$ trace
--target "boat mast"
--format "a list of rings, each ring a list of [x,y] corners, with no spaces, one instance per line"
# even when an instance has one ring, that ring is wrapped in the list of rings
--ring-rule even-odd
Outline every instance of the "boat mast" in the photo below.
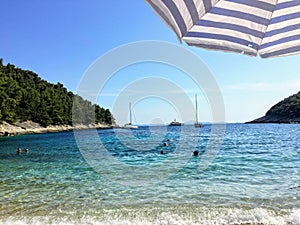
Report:
[[[198,109],[197,98],[197,94],[195,94],[195,98],[196,112],[196,124],[198,124]]]
[[[130,118],[130,123],[128,124],[132,124],[132,115],[131,106],[131,102],[129,102],[129,106]]]

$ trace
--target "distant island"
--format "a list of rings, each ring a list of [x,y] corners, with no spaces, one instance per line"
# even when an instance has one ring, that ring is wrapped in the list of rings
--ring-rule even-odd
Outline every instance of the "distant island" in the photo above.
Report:
[[[260,118],[254,120],[246,123],[300,123],[300,91],[296,94],[292,95],[287,98],[286,98],[273,106],[267,111],[266,115]]]
[[[14,130],[13,127],[19,128],[25,133],[29,131],[31,126],[33,130],[36,129],[47,128],[51,127],[51,131],[60,130],[64,130],[63,127],[69,130],[73,127],[81,128],[86,127],[108,127],[114,125],[115,120],[109,109],[105,109],[96,104],[93,104],[89,101],[67,90],[61,83],[53,84],[42,79],[35,73],[31,71],[18,68],[11,64],[3,65],[3,59],[0,59],[0,135],[8,134]]]

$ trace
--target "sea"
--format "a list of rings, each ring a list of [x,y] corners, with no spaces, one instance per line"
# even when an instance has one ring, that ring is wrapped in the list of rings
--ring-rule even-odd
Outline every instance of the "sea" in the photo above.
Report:
[[[83,224],[96,225],[138,225],[186,225],[252,224],[269,225],[300,225],[300,124],[204,124],[202,128],[194,128],[191,124],[180,127],[158,126],[143,126],[136,129],[113,129],[81,130],[69,132],[24,135],[0,138],[0,224],[11,225],[33,225],[56,224],[79,225]],[[21,148],[22,152],[17,154],[17,148]],[[26,154],[25,148],[30,149]]]

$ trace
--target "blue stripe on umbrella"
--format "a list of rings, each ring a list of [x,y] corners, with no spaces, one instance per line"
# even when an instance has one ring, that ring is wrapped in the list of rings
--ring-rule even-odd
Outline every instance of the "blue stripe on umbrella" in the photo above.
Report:
[[[220,22],[216,22],[207,20],[202,20],[198,22],[197,25],[208,27],[212,27],[216,28],[232,30],[237,31],[254,36],[259,38],[263,38],[264,37],[264,33],[250,28],[244,26]]]
[[[201,32],[188,32],[186,36],[187,37],[200,38],[204,38],[218,40],[222,40],[231,42],[246,46],[252,46],[252,48],[257,50],[259,48],[258,44],[254,43],[250,43],[249,40],[247,40],[240,38],[235,37],[227,35],[218,34],[214,34]]]
[[[275,46],[280,44],[289,42],[297,40],[300,40],[300,34],[296,35],[295,35],[282,38],[278,40],[266,43],[261,45],[260,49],[263,49],[268,47]]]
[[[293,13],[289,14],[276,17],[272,18],[270,22],[270,24],[273,24],[289,20],[293,19],[298,18],[300,17],[300,12],[295,12],[297,13]]]
[[[193,21],[193,24],[196,24],[199,20],[199,15],[196,8],[195,4],[193,0],[184,0],[184,1],[189,12]]]
[[[280,3],[278,3],[275,9],[276,10],[278,10],[292,7],[297,6],[299,6],[300,4],[300,0],[294,0],[292,1]]]
[[[282,49],[267,53],[264,54],[260,54],[261,57],[264,58],[274,57],[277,56],[289,54],[300,52],[300,46],[293,46],[295,47],[286,48]]]
[[[300,29],[300,23],[296,24],[295,24],[281,28],[280,29],[272,30],[266,33],[265,37],[270,37],[274,35],[288,32],[293,31],[299,29]]]
[[[248,6],[250,6],[265,10],[270,12],[274,12],[273,11],[275,7],[275,5],[268,3],[258,1],[248,0],[227,0],[228,2],[232,2]]]
[[[180,30],[182,35],[185,35],[187,31],[187,28],[185,23],[180,12],[177,7],[175,3],[171,0],[162,0],[162,1],[168,8],[176,21],[177,24]]]
[[[151,2],[153,1],[148,1],[148,2],[151,6],[168,25],[172,28],[175,33],[176,33],[176,30],[172,24],[169,19],[160,8],[156,5]]]
[[[211,10],[212,6],[211,0],[202,0],[205,10],[205,12],[209,12]]]
[[[218,45],[199,44],[189,44],[188,42],[188,45],[190,45],[203,48],[210,49],[226,51],[234,52],[239,53],[245,54],[251,56],[255,56],[258,54],[253,52],[247,51],[242,51],[239,49],[232,48]]]
[[[269,20],[265,18],[261,17],[251,14],[238,11],[234,10],[225,9],[217,7],[215,7],[208,13],[212,13],[213,14],[227,16],[236,18],[243,19],[260,24],[265,25],[265,26],[269,24]]]

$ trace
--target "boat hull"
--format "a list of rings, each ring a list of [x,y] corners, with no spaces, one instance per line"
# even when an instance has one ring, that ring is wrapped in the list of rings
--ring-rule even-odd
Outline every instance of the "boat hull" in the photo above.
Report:
[[[196,128],[201,128],[202,126],[202,124],[200,123],[195,123],[194,126]]]
[[[125,129],[138,129],[138,126],[136,125],[126,124],[122,127]]]
[[[174,122],[172,122],[167,126],[183,126],[183,123],[172,121]]]

